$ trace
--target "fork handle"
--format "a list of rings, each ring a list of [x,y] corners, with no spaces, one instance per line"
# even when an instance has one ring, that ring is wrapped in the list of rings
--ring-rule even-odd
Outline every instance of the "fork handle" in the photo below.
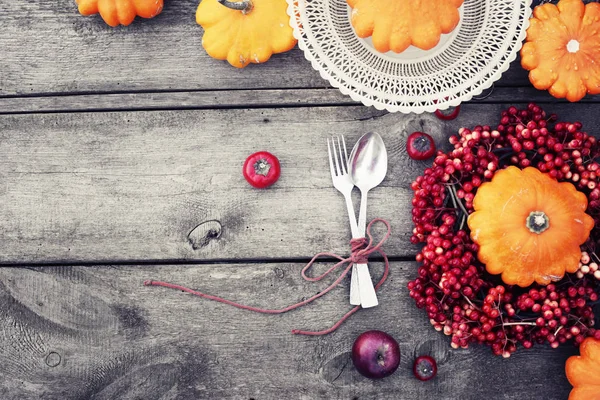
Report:
[[[356,217],[353,204],[350,193],[349,193],[344,196],[345,197],[347,209],[349,217],[352,236],[354,238],[360,238],[360,232],[358,228]]]
[[[351,275],[350,298],[350,305],[361,305],[361,301],[359,285],[359,281],[357,264],[353,264]]]
[[[352,269],[350,291],[350,305],[360,305],[361,301],[358,282],[359,280],[357,268],[356,263]],[[349,217],[352,236],[354,238],[360,238],[359,234],[355,212],[350,193],[344,195],[346,202]]]
[[[352,267],[352,274],[350,278],[350,303],[354,306],[360,305],[360,292],[358,286],[358,272],[355,263]],[[344,196],[346,199],[346,208],[348,208],[348,217],[350,220],[350,229],[352,232],[352,238],[359,238],[360,236],[358,233],[358,226],[356,222],[356,215],[354,211],[354,204],[352,204],[352,197],[350,193]]]

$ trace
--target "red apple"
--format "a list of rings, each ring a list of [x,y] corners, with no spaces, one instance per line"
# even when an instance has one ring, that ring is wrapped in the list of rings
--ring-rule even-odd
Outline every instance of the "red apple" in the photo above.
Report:
[[[380,379],[388,376],[395,372],[399,365],[400,361],[400,349],[396,340],[391,336],[381,331],[374,330],[361,333],[354,343],[352,350],[352,359],[355,367],[359,373],[368,378],[373,379]]]

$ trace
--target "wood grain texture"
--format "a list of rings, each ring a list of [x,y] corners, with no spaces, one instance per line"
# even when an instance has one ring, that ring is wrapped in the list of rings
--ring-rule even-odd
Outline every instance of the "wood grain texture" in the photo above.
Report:
[[[77,112],[172,110],[247,108],[290,107],[354,106],[359,104],[336,89],[268,89],[209,91],[98,94],[79,94],[67,95],[0,97],[0,114],[50,113]],[[470,101],[474,103],[506,103],[510,102],[565,103],[566,101],[553,98],[545,91],[539,91],[532,87],[495,87]],[[586,103],[600,103],[600,96],[585,96],[581,102]]]
[[[195,22],[195,11],[199,0],[183,0],[166,3],[162,14],[150,20],[136,20],[130,27],[110,28],[98,16],[84,17],[78,14],[74,0],[44,0],[15,3],[7,0],[1,0],[2,30],[0,37],[0,96],[51,93],[77,93],[129,91],[186,90],[277,88],[321,88],[330,86],[310,65],[298,48],[281,55],[275,55],[268,63],[239,70],[225,62],[211,59],[201,46],[202,30]],[[527,72],[521,69],[517,60],[498,85],[503,86],[529,86]]]
[[[291,328],[321,329],[333,323],[348,309],[348,280],[321,299],[303,309],[280,315],[263,315],[251,313],[168,289],[142,286],[144,280],[150,278],[172,281],[253,305],[282,307],[321,290],[327,283],[306,283],[299,275],[302,264],[174,266],[150,267],[146,266],[16,268],[0,268],[0,317],[3,333],[0,337],[0,360],[3,371],[0,392],[2,400],[45,399],[284,399],[482,399],[487,398],[564,400],[570,389],[564,373],[564,361],[576,351],[569,346],[555,351],[543,345],[519,352],[507,359],[492,356],[488,347],[476,346],[466,350],[452,350],[446,337],[432,329],[424,313],[415,308],[406,288],[406,281],[414,276],[416,267],[414,263],[392,263],[390,278],[380,291],[380,307],[360,311],[331,335],[320,337],[293,336]],[[370,329],[381,329],[393,335],[400,343],[402,354],[401,366],[393,376],[381,381],[370,381],[356,373],[349,358],[350,347],[358,334]],[[413,358],[423,354],[432,354],[439,361],[439,376],[425,384],[413,378],[411,369]],[[381,265],[372,263],[373,270],[380,271]]]
[[[322,338],[291,336],[291,328],[322,329],[334,323],[348,308],[348,281],[308,307],[280,316],[257,315],[169,290],[141,286],[146,278],[171,281],[258,306],[282,307],[323,290],[327,283],[310,284],[298,276],[303,264],[276,260],[309,257],[322,249],[345,253],[350,234],[341,196],[331,186],[323,141],[327,135],[342,134],[352,143],[365,131],[375,130],[384,136],[391,157],[388,178],[370,195],[370,214],[390,220],[394,234],[384,248],[393,257],[411,257],[417,250],[410,243],[410,183],[429,163],[409,160],[404,150],[406,136],[417,129],[430,132],[444,149],[447,137],[461,126],[495,122],[504,102],[559,102],[531,88],[517,60],[489,97],[464,105],[460,119],[444,124],[430,115],[415,116],[393,115],[359,106],[332,88],[312,69],[299,49],[272,58],[268,63],[239,70],[207,56],[201,46],[202,29],[194,23],[197,0],[168,1],[161,16],[118,29],[108,28],[99,17],[80,17],[73,0],[16,2],[0,1],[0,241],[0,263],[22,268],[0,267],[0,400],[169,399],[485,399],[566,399],[570,388],[564,375],[564,361],[576,350],[539,347],[515,354],[509,360],[493,357],[486,347],[454,351],[409,299],[405,283],[415,275],[415,263],[395,262],[376,309],[362,310],[333,334]],[[355,373],[348,355],[355,336],[368,329],[386,330],[400,341],[403,355],[400,371],[385,381],[370,381]],[[283,163],[282,179],[265,192],[252,189],[242,180],[241,165],[247,155],[262,148],[276,153]],[[597,135],[597,98],[587,98],[580,105],[552,104],[547,107],[568,119],[581,120]],[[441,363],[438,379],[424,384],[413,379],[410,369],[413,359],[420,354],[431,354]],[[165,265],[122,265],[116,261],[146,261]],[[205,265],[168,265],[186,260]],[[35,263],[55,263],[61,266],[38,268]],[[67,266],[82,261],[92,266]],[[245,263],[244,259],[270,261]]]
[[[440,146],[447,148],[447,137],[460,127],[497,122],[504,105],[467,104],[457,120],[445,124],[430,115],[412,116],[388,114],[363,107],[338,107],[266,109],[11,115],[0,116],[0,260],[4,263],[99,261],[257,259],[309,257],[320,251],[346,252],[350,235],[343,199],[331,185],[324,138],[332,134],[342,134],[351,144],[363,133],[374,130],[382,134],[389,151],[389,172],[383,184],[370,193],[369,218],[381,217],[391,221],[393,234],[386,246],[389,255],[401,257],[414,255],[417,249],[409,243],[412,226],[410,216],[411,182],[429,163],[410,160],[405,151],[405,138],[415,130],[430,132]],[[280,181],[269,190],[254,190],[243,179],[240,169],[247,154],[263,149],[273,152],[281,159],[283,171]],[[591,133],[598,134],[596,104],[555,104],[547,109],[569,120],[581,120]]]
[[[407,118],[399,115],[385,115],[363,107],[330,108],[149,112],[23,115],[0,117],[1,188],[0,193],[0,239],[2,243],[0,258],[3,262],[198,259],[217,259],[309,257],[321,250],[347,251],[350,235],[343,199],[332,186],[324,138],[330,134],[344,134],[351,143],[368,130],[385,128],[392,163],[388,180],[371,194],[370,217],[379,216],[391,220],[395,233],[388,245],[391,254],[409,254],[408,237],[411,222],[402,214],[408,212],[410,173],[416,165],[404,156],[402,137],[422,126],[435,133],[440,141],[444,134],[441,123],[431,116]],[[251,153],[263,149],[273,152],[281,159],[283,171],[280,181],[269,190],[255,190],[244,181],[241,170],[244,159]]]
[[[207,55],[201,44],[203,29],[194,22],[198,0],[186,0],[167,2],[162,13],[151,20],[138,19],[128,27],[112,28],[106,25],[99,16],[85,17],[79,15],[74,0],[46,0],[18,3],[2,0],[0,4],[0,13],[3,17],[2,34],[0,38],[1,59],[0,64],[0,95],[72,92],[95,92],[144,90],[262,88],[325,87],[325,83],[297,49],[285,55],[275,55],[268,63],[239,70],[222,61],[214,60]]]

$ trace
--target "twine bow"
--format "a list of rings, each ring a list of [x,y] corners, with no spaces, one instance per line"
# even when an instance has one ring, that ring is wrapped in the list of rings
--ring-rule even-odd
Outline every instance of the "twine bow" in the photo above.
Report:
[[[242,309],[265,314],[281,314],[303,306],[325,295],[341,282],[346,276],[354,263],[366,263],[370,254],[376,252],[381,255],[385,264],[384,272],[380,280],[375,286],[375,290],[379,289],[387,278],[389,271],[389,262],[386,254],[381,248],[392,232],[390,226],[386,220],[378,218],[371,221],[368,226],[366,232],[369,239],[363,238],[351,240],[351,255],[345,258],[333,253],[324,252],[316,254],[304,267],[301,272],[302,277],[307,281],[314,282],[321,280],[340,267],[346,265],[343,271],[337,279],[323,291],[305,300],[281,309],[264,309],[238,303],[220,297],[207,294],[179,285],[160,281],[148,280],[144,282],[144,286],[159,286],[186,292],[196,296],[230,305]],[[317,260],[324,257],[337,258],[338,262],[322,274],[314,277],[306,276],[307,272]],[[334,331],[353,314],[359,310],[361,306],[355,306],[330,328],[322,331],[291,330],[293,334],[309,335],[324,335]],[[379,222],[383,223],[386,227],[387,231],[383,238],[375,245],[371,230],[372,225]]]

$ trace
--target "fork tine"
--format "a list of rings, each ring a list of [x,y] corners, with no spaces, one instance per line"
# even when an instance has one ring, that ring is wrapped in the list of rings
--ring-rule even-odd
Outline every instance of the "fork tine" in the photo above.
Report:
[[[349,158],[348,160],[347,149],[345,142],[345,139],[343,135],[340,137],[342,138],[344,154],[344,159],[346,163],[346,166],[348,166]]]
[[[339,161],[338,158],[339,158],[337,154],[338,152],[336,148],[335,142],[335,138],[332,138],[333,156],[334,154],[335,163],[336,167],[337,175],[341,175],[345,173],[343,171],[340,167]],[[339,146],[339,137],[338,139],[338,148]]]
[[[332,177],[333,178],[335,178],[336,174],[336,173],[333,161],[332,156],[331,148],[329,138],[327,138],[327,143],[329,158],[330,169]]]
[[[343,135],[341,141],[339,136],[338,139],[338,146],[340,163],[342,168],[341,167],[342,174],[346,175],[347,173],[347,161],[345,157],[344,156],[342,149],[342,145]],[[344,149],[345,147],[345,142],[344,144]]]

